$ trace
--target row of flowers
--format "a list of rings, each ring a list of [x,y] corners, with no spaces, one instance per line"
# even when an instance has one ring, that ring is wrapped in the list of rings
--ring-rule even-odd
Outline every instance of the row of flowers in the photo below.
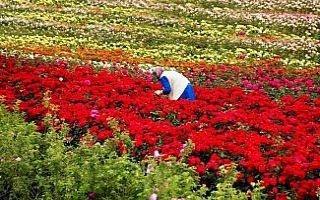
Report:
[[[284,10],[293,12],[310,13],[319,14],[320,12],[320,8],[319,4],[315,1],[301,0],[298,1],[294,0],[285,0],[281,1],[273,0],[269,1],[259,0],[254,1],[246,0],[239,1],[237,0],[233,0],[229,1],[221,0],[215,1],[209,0],[210,3],[215,4],[213,3],[218,3],[227,6],[231,6],[243,8],[248,9],[271,10],[284,11]]]
[[[16,11],[15,14],[21,17],[30,19],[35,18],[40,21],[49,22],[49,21],[62,22],[72,22],[84,25],[88,20],[90,24],[98,24],[102,22],[101,15],[105,15],[105,19],[118,18],[117,20],[125,24],[146,22],[154,25],[171,26],[177,27],[180,25],[188,23],[189,20],[196,22],[197,18],[190,16],[182,15],[178,13],[174,13],[164,10],[153,10],[147,8],[148,4],[145,4],[146,9],[141,10],[139,6],[133,4],[130,6],[121,7],[120,5],[115,7],[109,7],[107,1],[105,5],[95,6],[92,5],[83,7],[77,6],[71,7],[58,5],[54,7],[50,6],[44,6],[36,4],[23,4],[19,5],[11,4],[0,4],[3,9],[5,15],[10,15],[9,10]],[[309,18],[317,21],[318,19],[317,15],[296,13],[289,13],[281,12],[280,14],[287,16],[287,19],[294,18],[301,20],[304,20]],[[205,21],[218,22],[214,19],[208,19],[199,17],[199,19]],[[261,24],[250,23],[250,25],[260,27]],[[43,15],[37,14],[37,11],[44,12]],[[298,24],[295,23],[295,28],[301,28]],[[310,24],[303,24],[302,27],[308,27]],[[161,15],[162,12],[167,12],[166,16]],[[287,24],[293,24],[294,21],[290,22],[288,20]],[[285,32],[279,28],[278,32]],[[290,35],[292,31],[288,31],[288,35]],[[240,12],[238,9],[234,12]],[[161,4],[165,6],[169,4]],[[318,26],[310,26],[314,28]],[[316,28],[314,31],[316,34]],[[122,19],[123,17],[127,18]],[[182,8],[182,6],[178,8]],[[283,28],[282,24],[281,28]]]
[[[87,51],[94,49],[97,51],[102,51],[105,49],[115,49],[122,48],[128,53],[132,53],[135,57],[139,56],[159,60],[164,59],[164,57],[176,60],[189,61],[199,61],[203,60],[208,62],[215,63],[246,64],[252,62],[256,59],[269,59],[278,55],[274,53],[270,53],[262,49],[239,48],[235,49],[204,49],[182,44],[178,45],[171,44],[155,47],[151,47],[147,49],[143,48],[135,48],[135,44],[126,41],[113,43],[104,44],[87,39],[83,39],[76,37],[66,37],[56,36],[52,37],[42,36],[40,37],[36,35],[32,36],[26,36],[28,35],[21,36],[5,35],[0,38],[2,48],[22,50],[20,49],[34,49],[32,52],[36,53],[40,46],[45,46],[51,50],[58,49],[55,45],[59,45],[60,47],[74,50],[78,49],[82,49],[82,46],[86,46]],[[297,67],[313,67],[319,64],[317,62],[310,60],[311,56],[317,59],[319,54],[316,50],[320,44],[313,46],[308,44],[307,46],[310,46],[310,54],[299,54],[300,50],[296,49],[296,47],[289,47],[300,56],[303,55],[303,57],[295,58],[294,54],[290,54],[286,52],[279,52],[279,54],[284,54],[284,58],[280,61],[288,66]],[[250,39],[248,40],[240,40],[239,42],[250,44],[262,44],[264,41],[254,41]],[[275,46],[281,46],[281,42],[273,42],[268,44],[272,48]],[[54,53],[62,54],[65,52],[62,51]]]
[[[13,51],[1,51],[2,54],[8,56],[18,55],[29,60],[38,66],[43,60],[56,63],[68,63],[68,65],[92,65],[95,69],[110,68],[116,66],[121,68],[130,69],[131,75],[144,79],[151,80],[150,69],[154,67],[158,64],[167,68],[178,70],[184,73],[195,85],[207,87],[222,86],[226,87],[239,86],[248,91],[258,91],[263,92],[274,98],[279,98],[283,95],[287,95],[298,96],[304,94],[308,94],[312,98],[318,96],[320,91],[319,80],[320,67],[309,69],[291,69],[284,66],[279,62],[280,58],[276,58],[272,60],[262,61],[257,62],[252,66],[241,67],[232,65],[209,64],[204,62],[180,62],[167,60],[160,62],[149,59],[136,59],[130,55],[126,54],[120,50],[110,51],[95,51],[79,50],[73,53],[68,49],[62,49],[68,57],[64,57],[57,58],[51,54],[46,56],[42,55],[42,52],[48,53],[49,49],[42,48],[39,54],[24,54]],[[71,58],[75,55],[82,59]],[[91,61],[96,59],[104,61]]]
[[[177,7],[195,6],[203,8],[221,7],[249,9],[254,10],[267,10],[286,11],[306,13],[307,12],[315,13],[316,14],[320,12],[320,8],[316,1],[300,0],[287,0],[281,1],[273,0],[269,1],[257,0],[256,1],[244,0],[240,1],[236,0],[224,1],[226,0],[211,0],[194,2],[184,1],[177,1],[163,0],[160,2],[156,3],[159,6],[164,4],[168,5],[165,7],[173,9]],[[78,0],[63,1],[33,0],[32,4],[51,6],[61,5],[70,6],[78,6],[85,7],[89,4],[104,4],[107,2],[104,0],[89,0],[85,2]],[[125,1],[121,2],[124,4],[128,4],[133,5],[139,7],[148,3],[156,4],[151,1],[134,0],[129,2]],[[23,3],[27,4],[31,2],[26,1],[16,0],[11,1],[14,5]]]
[[[195,85],[209,87],[224,85],[225,87],[240,86],[244,89],[250,91],[254,90],[267,93],[274,98],[278,98],[283,95],[290,94],[288,95],[298,96],[302,94],[307,94],[313,97],[318,96],[320,91],[319,82],[320,67],[309,69],[291,69],[284,66],[279,62],[281,58],[279,57],[272,60],[262,61],[258,61],[252,66],[241,67],[230,65],[209,64],[204,62],[180,62],[168,60],[160,62],[150,59],[136,59],[130,55],[126,54],[120,50],[110,51],[98,51],[78,50],[72,53],[70,49],[57,49],[65,52],[66,57],[61,57],[57,59],[53,54],[58,52],[50,53],[48,49],[42,48],[39,54],[24,54],[14,51],[1,51],[2,54],[8,56],[18,55],[26,59],[31,59],[33,63],[37,65],[43,61],[43,60],[56,63],[59,62],[65,62],[69,65],[92,65],[95,69],[110,68],[116,64],[117,67],[130,69],[133,76],[151,80],[151,75],[147,73],[154,67],[159,64],[168,68],[175,69],[183,72]],[[75,56],[80,56],[81,59],[71,58]],[[43,53],[49,54],[44,57]],[[103,61],[92,61],[98,59]],[[138,66],[139,70],[135,67]]]
[[[160,84],[146,80],[149,76],[148,72],[143,72],[138,66],[126,67],[115,64],[99,71],[95,71],[90,65],[71,67],[66,61],[57,60],[52,64],[38,63],[36,67],[27,60],[21,58],[0,56],[1,75],[0,82],[3,86],[0,92],[3,102],[10,106],[18,105],[20,109],[26,113],[26,119],[37,123],[40,131],[46,128],[42,121],[47,111],[43,105],[44,98],[49,97],[51,104],[56,105],[56,113],[59,119],[52,122],[57,128],[63,122],[67,122],[72,129],[65,140],[70,142],[80,137],[88,131],[95,137],[97,142],[102,142],[111,137],[113,133],[108,124],[108,118],[112,117],[120,121],[120,128],[128,130],[135,143],[134,155],[139,159],[143,159],[145,155],[156,153],[164,157],[171,155],[179,157],[184,147],[185,142],[189,139],[195,144],[195,148],[188,160],[189,164],[195,167],[202,178],[203,184],[214,185],[214,179],[210,178],[217,172],[220,165],[236,162],[241,173],[238,179],[238,187],[247,189],[252,181],[261,180],[272,198],[288,196],[299,199],[316,199],[316,191],[320,184],[319,172],[320,164],[319,146],[320,112],[320,97],[311,98],[309,94],[301,94],[296,98],[290,95],[284,95],[275,100],[261,90],[248,91],[240,87],[248,84],[245,79],[239,86],[232,86],[224,89],[224,81],[212,88],[194,86],[197,98],[196,102],[182,101],[173,101],[153,95],[153,91],[160,88]],[[256,68],[257,72],[253,77],[256,82],[271,81],[265,76],[273,77],[281,71]],[[318,83],[310,81],[310,77],[293,77],[292,85],[301,84],[315,87]],[[203,77],[195,73],[187,76],[194,79]],[[223,77],[223,68],[218,68],[217,75]],[[232,67],[235,71],[242,68]]]
[[[165,3],[154,2],[139,0],[127,2],[125,1],[112,1],[101,1],[102,5],[120,6],[145,8],[162,9],[164,10],[182,12],[187,14],[202,15],[207,15],[215,19],[222,19],[224,20],[229,19],[242,21],[243,20],[248,21],[254,24],[255,22],[264,23],[270,26],[276,24],[277,26],[293,28],[299,26],[299,27],[307,30],[311,33],[316,33],[319,21],[320,20],[318,16],[314,14],[305,15],[303,14],[299,16],[293,13],[275,12],[270,12],[252,11],[248,12],[245,10],[239,10],[226,7],[220,7],[206,8],[199,6],[196,4],[188,3],[183,5],[179,5],[172,3],[165,2]]]
[[[267,28],[267,24],[249,25],[237,25],[234,21],[228,25],[220,24],[209,18],[204,19],[181,15],[174,15],[169,12],[167,17],[163,17],[160,11],[155,12],[148,9],[126,8],[118,7],[112,8],[104,6],[98,8],[93,6],[88,8],[64,7],[54,8],[31,5],[4,5],[3,17],[1,20],[4,34],[0,38],[2,48],[11,48],[15,49],[34,45],[52,47],[56,45],[73,48],[81,48],[108,49],[121,48],[133,54],[137,57],[143,57],[157,59],[167,58],[181,60],[205,60],[212,63],[229,63],[234,64],[249,63],[256,59],[269,59],[280,54],[283,58],[282,63],[292,66],[315,67],[319,61],[319,41],[312,36],[298,36],[292,35],[292,31],[299,33],[290,28],[290,34],[285,34],[272,28]],[[20,34],[22,25],[25,35]],[[302,29],[295,23],[297,29]]]

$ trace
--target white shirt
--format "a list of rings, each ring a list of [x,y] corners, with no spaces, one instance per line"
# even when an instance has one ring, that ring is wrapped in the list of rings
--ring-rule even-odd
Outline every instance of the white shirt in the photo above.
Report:
[[[168,98],[171,100],[178,100],[179,98],[182,94],[187,86],[190,82],[189,81],[186,77],[179,73],[175,71],[165,71],[161,74],[160,78],[164,76],[168,79],[171,88],[171,92],[168,94]]]

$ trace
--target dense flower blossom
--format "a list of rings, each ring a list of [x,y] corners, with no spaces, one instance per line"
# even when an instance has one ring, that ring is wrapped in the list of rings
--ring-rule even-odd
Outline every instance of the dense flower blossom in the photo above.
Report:
[[[253,181],[262,180],[270,195],[278,199],[284,199],[286,191],[293,189],[301,199],[315,199],[316,188],[320,186],[320,180],[318,176],[320,165],[319,147],[320,113],[320,98],[305,93],[295,96],[288,94],[276,98],[267,92],[277,88],[281,88],[285,82],[291,81],[294,87],[305,85],[315,86],[316,82],[304,77],[298,77],[285,81],[278,77],[284,72],[273,69],[256,69],[260,77],[243,79],[238,86],[224,87],[220,86],[208,87],[194,86],[197,97],[196,102],[182,101],[173,101],[153,95],[153,91],[160,88],[160,85],[141,78],[134,78],[124,69],[120,69],[112,73],[106,68],[98,72],[86,66],[78,66],[69,70],[65,67],[69,63],[57,62],[53,65],[44,64],[35,67],[28,63],[17,65],[17,59],[0,56],[0,74],[0,82],[5,89],[0,89],[0,95],[4,98],[2,102],[7,104],[10,110],[15,104],[15,100],[21,100],[18,104],[20,110],[26,113],[26,119],[37,123],[40,131],[46,127],[41,121],[49,109],[43,106],[46,93],[49,97],[50,104],[57,106],[55,113],[59,119],[69,124],[71,128],[69,135],[74,136],[85,134],[87,130],[97,141],[102,142],[112,136],[114,131],[110,129],[108,118],[111,117],[119,121],[121,129],[125,129],[134,141],[134,153],[142,158],[147,155],[159,156],[157,152],[161,152],[161,156],[173,155],[179,157],[186,141],[190,138],[196,147],[189,157],[188,164],[195,167],[198,173],[202,176],[217,172],[219,166],[233,162],[237,162],[240,172],[245,175],[237,177],[248,184]],[[265,93],[253,87],[254,84],[265,87]],[[223,74],[215,74],[214,83]],[[251,83],[250,92],[246,87]],[[225,65],[222,70],[228,71]],[[262,76],[263,82],[258,82]],[[266,87],[270,84],[272,89]]]

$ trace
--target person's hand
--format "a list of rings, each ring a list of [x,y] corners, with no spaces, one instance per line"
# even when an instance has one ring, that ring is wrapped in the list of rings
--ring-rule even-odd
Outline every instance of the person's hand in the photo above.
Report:
[[[164,92],[161,90],[157,90],[153,93],[157,95],[160,95]]]

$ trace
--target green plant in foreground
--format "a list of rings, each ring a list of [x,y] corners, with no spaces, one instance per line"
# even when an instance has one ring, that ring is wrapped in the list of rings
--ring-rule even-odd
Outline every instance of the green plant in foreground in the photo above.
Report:
[[[16,111],[9,113],[4,106],[0,104],[0,199],[26,200],[30,199],[43,200],[72,200],[95,199],[107,200],[128,199],[148,199],[155,196],[159,199],[175,199],[181,198],[198,200],[203,199],[225,199],[230,196],[241,199],[245,199],[247,195],[232,188],[236,173],[235,168],[229,167],[232,171],[222,168],[221,174],[227,174],[221,177],[221,183],[217,184],[218,191],[212,192],[209,198],[207,186],[200,185],[200,179],[193,168],[188,167],[184,162],[194,145],[190,140],[184,150],[181,161],[171,156],[166,160],[161,157],[150,157],[140,162],[134,160],[130,153],[133,147],[133,142],[125,131],[121,131],[116,120],[108,119],[110,127],[114,130],[114,137],[107,140],[102,144],[98,143],[93,144],[94,138],[89,135],[76,147],[65,145],[65,137],[70,129],[64,124],[57,130],[51,122],[56,120],[54,112],[46,116],[44,120],[48,126],[46,134],[37,133],[35,124],[24,122],[20,113]],[[262,188],[252,190],[252,199],[262,199]],[[49,105],[46,98],[44,106],[52,111],[57,108]],[[122,149],[127,151],[119,151],[119,143]]]
[[[21,117],[16,111],[14,113],[10,114],[6,111],[4,106],[1,105],[0,110],[0,199],[21,199],[27,196],[33,197],[37,192],[37,187],[33,187],[36,183],[35,179],[31,179],[30,177],[35,177],[36,175],[37,168],[35,164],[40,157],[41,141],[41,135],[35,132],[36,126],[32,123],[26,124]]]
[[[248,200],[246,199],[259,200],[266,199],[266,194],[263,194],[263,187],[262,187],[260,182],[256,183],[251,183],[253,190],[246,193],[243,192],[234,188],[233,189],[233,185],[236,181],[238,172],[236,170],[236,164],[232,164],[228,165],[220,166],[220,178],[219,182],[216,187],[217,187],[217,190],[212,192],[210,198],[208,199],[221,200]]]

